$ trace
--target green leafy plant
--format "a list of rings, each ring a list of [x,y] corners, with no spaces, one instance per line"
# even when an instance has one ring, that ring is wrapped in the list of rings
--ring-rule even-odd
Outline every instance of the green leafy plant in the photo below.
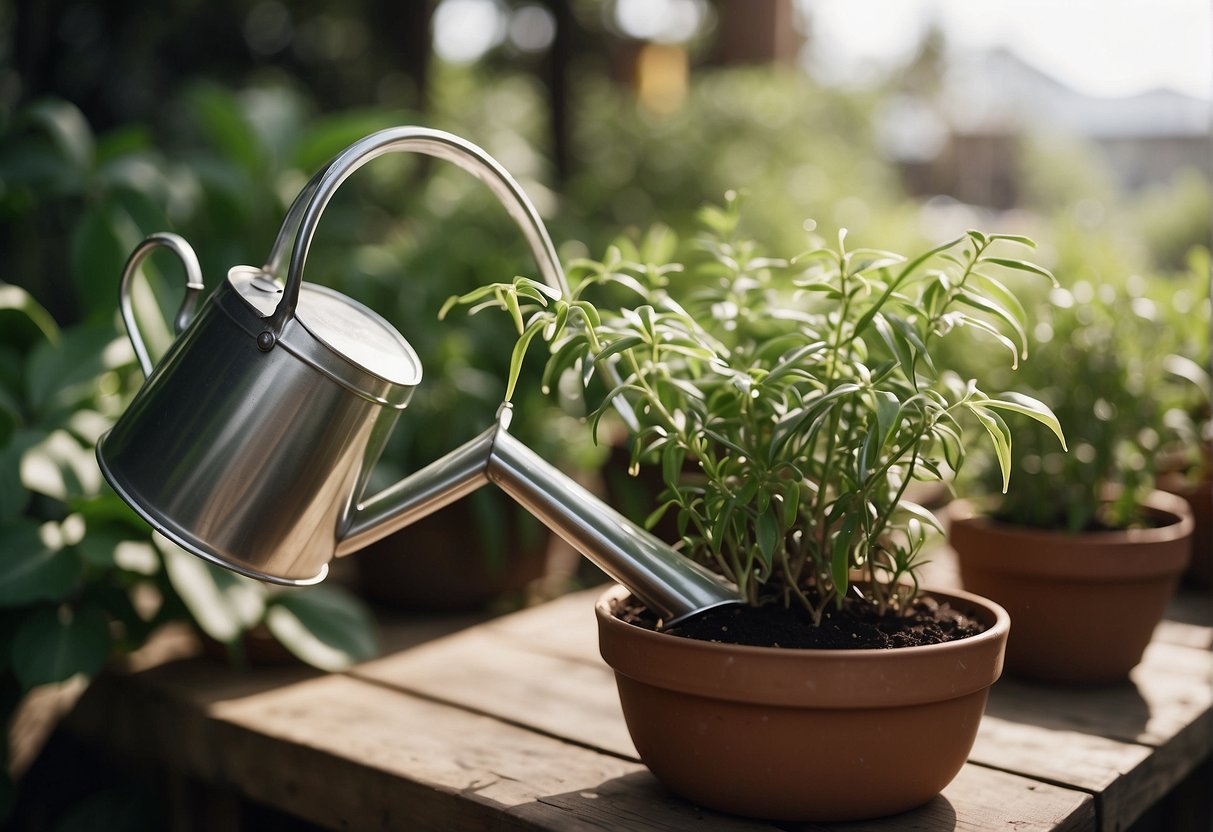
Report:
[[[176,568],[185,553],[158,537],[104,485],[92,450],[142,382],[129,344],[116,327],[117,286],[124,257],[146,232],[171,227],[170,213],[188,222],[212,206],[215,192],[147,148],[147,136],[133,127],[98,139],[71,104],[44,101],[18,114],[0,135],[0,267],[6,279],[34,276],[24,287],[0,282],[0,622],[0,711],[7,725],[26,691],[77,676],[88,676],[141,646],[164,623],[190,622],[238,655],[246,634],[263,625],[285,648],[318,667],[335,668],[373,655],[376,649],[370,616],[358,600],[332,587],[286,593],[235,580],[208,566]],[[157,301],[172,304],[181,290],[151,292],[142,278],[134,291],[135,307],[154,353],[165,350],[173,338]],[[0,819],[14,793],[0,780]],[[162,289],[162,275],[149,267],[143,277]],[[53,312],[35,297],[53,300]]]
[[[1207,430],[1208,370],[1181,349],[1194,347],[1195,340],[1183,344],[1181,317],[1199,320],[1194,299],[1184,306],[1187,315],[1178,315],[1150,297],[1152,287],[1170,303],[1178,303],[1176,280],[1159,278],[1157,288],[1141,277],[1121,285],[1078,281],[1068,288],[1055,288],[1031,310],[1042,354],[1017,374],[1017,384],[1049,405],[1066,426],[1072,448],[1068,454],[1059,453],[1038,426],[1028,425],[1019,433],[1013,454],[1018,475],[1005,494],[992,501],[991,512],[1000,520],[1025,526],[1082,531],[1103,528],[1126,528],[1143,523],[1142,502],[1155,486],[1158,470],[1168,457],[1199,467],[1201,433]],[[992,492],[997,481],[995,465],[985,465],[984,488]]]
[[[449,299],[445,311],[458,304],[505,309],[518,328],[509,388],[513,393],[527,347],[540,337],[551,345],[543,382],[548,388],[591,387],[604,375],[601,402],[589,417],[594,428],[618,400],[626,401],[637,420],[632,432],[632,465],[659,465],[666,490],[650,521],[673,509],[683,552],[734,581],[751,604],[799,604],[816,623],[830,606],[861,598],[883,612],[901,609],[917,591],[916,571],[935,517],[904,497],[912,479],[943,479],[965,456],[965,423],[976,422],[990,435],[1005,481],[1010,474],[1011,432],[1000,412],[1024,413],[1062,437],[1059,422],[1042,402],[1013,392],[992,396],[935,364],[931,348],[938,337],[959,326],[978,331],[1015,366],[1026,352],[1026,321],[1021,306],[997,275],[1010,269],[1052,279],[1047,269],[1000,252],[1033,244],[1023,237],[973,232],[911,258],[880,250],[847,247],[845,230],[832,248],[815,239],[812,250],[791,259],[770,257],[741,232],[738,202],[731,195],[727,204],[700,212],[706,232],[693,256],[675,260],[677,244],[668,231],[654,229],[638,247],[623,241],[609,249],[603,261],[578,261],[571,266],[572,294],[566,298],[525,277]],[[603,291],[608,301],[590,302],[591,291]]]

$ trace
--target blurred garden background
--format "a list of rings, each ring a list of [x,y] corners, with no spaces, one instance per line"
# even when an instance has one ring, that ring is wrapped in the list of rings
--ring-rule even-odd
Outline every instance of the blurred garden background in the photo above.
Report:
[[[1176,354],[1207,371],[1213,98],[1213,21],[1201,0],[964,3],[947,0],[328,0],[128,0],[0,0],[0,712],[10,717],[31,691],[76,685],[171,621],[185,621],[241,659],[247,633],[266,628],[296,656],[325,668],[366,657],[376,649],[364,599],[443,610],[511,604],[585,578],[566,565],[555,584],[542,580],[552,549],[539,525],[487,490],[457,510],[455,545],[437,523],[364,557],[374,576],[298,594],[277,593],[207,569],[151,534],[102,484],[91,449],[142,381],[117,315],[117,287],[126,255],[149,233],[172,229],[194,245],[211,288],[235,265],[263,263],[290,202],[313,172],[353,140],[387,125],[420,124],[451,131],[484,147],[520,181],[543,215],[563,260],[600,255],[613,239],[658,225],[692,236],[700,206],[739,190],[750,234],[785,255],[803,250],[810,231],[830,237],[845,226],[857,244],[898,251],[977,228],[1029,235],[1071,298],[1124,297],[1122,312],[1153,322],[1148,344],[1133,326],[1106,342],[1132,355]],[[481,183],[443,163],[395,155],[376,161],[342,188],[320,226],[306,279],[338,288],[389,318],[419,351],[426,379],[401,421],[372,485],[386,485],[488,426],[502,395],[513,334],[496,316],[436,318],[447,296],[536,270],[512,221]],[[608,443],[594,446],[575,413],[535,394],[519,402],[515,434],[637,516]],[[1208,422],[1207,377],[1187,391],[1168,389],[1167,423],[1140,447],[1158,451],[1161,431],[1186,432],[1191,469]],[[136,302],[172,317],[182,290],[178,264],[154,258]],[[10,810],[37,746],[15,720],[0,795],[0,817]],[[1029,314],[1034,351],[1047,356],[1051,325]],[[79,829],[89,815],[67,803],[48,823]],[[119,799],[106,810],[129,820],[147,807]],[[160,353],[172,340],[163,322],[149,336]],[[468,554],[444,574],[440,557],[454,549]],[[958,360],[994,354],[957,348]]]

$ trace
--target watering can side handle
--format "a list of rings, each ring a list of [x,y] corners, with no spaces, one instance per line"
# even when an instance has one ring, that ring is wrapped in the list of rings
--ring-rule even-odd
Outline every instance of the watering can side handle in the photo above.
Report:
[[[479,147],[452,134],[423,127],[405,126],[378,131],[352,144],[312,177],[291,207],[267,260],[266,271],[273,274],[280,265],[287,242],[294,239],[282,297],[267,324],[268,330],[275,338],[294,314],[309,248],[322,214],[337,189],[354,172],[377,157],[394,152],[414,152],[450,161],[483,181],[500,200],[525,236],[545,282],[568,296],[568,285],[553,244],[537,211],[521,187],[500,164]]]
[[[150,376],[154,367],[134,315],[130,295],[130,283],[144,259],[156,249],[162,247],[171,249],[183,263],[186,273],[186,289],[184,298],[173,320],[174,334],[179,336],[194,315],[198,298],[204,287],[199,261],[192,247],[179,235],[168,232],[158,232],[147,237],[133,250],[124,267],[119,288],[119,305],[122,318],[139,363],[145,377]]]

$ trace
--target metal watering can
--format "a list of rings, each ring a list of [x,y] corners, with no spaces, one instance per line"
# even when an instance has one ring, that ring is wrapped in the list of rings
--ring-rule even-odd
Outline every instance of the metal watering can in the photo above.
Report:
[[[368,477],[397,419],[423,375],[418,357],[405,338],[377,313],[331,289],[302,281],[311,240],[326,205],[344,180],[369,160],[396,151],[416,152],[450,161],[487,183],[524,233],[546,283],[567,293],[567,284],[548,234],[533,205],[513,178],[483,150],[451,134],[418,127],[398,127],[373,134],[349,146],[311,179],[292,204],[264,267],[235,266],[197,313],[193,312],[203,285],[197,257],[183,238],[165,233],[150,236],[131,253],[120,283],[120,309],[146,380],[127,410],[97,445],[100,470],[119,495],[156,529],[190,552],[239,573],[283,585],[310,585],[324,579],[331,559],[352,553],[492,481],[669,623],[739,598],[734,589],[611,509],[509,434],[510,405],[504,403],[493,426],[476,438],[376,495],[364,497]],[[179,337],[154,368],[130,307],[130,282],[144,258],[159,246],[173,250],[187,267],[187,293],[174,322]],[[285,284],[275,278],[293,239]]]

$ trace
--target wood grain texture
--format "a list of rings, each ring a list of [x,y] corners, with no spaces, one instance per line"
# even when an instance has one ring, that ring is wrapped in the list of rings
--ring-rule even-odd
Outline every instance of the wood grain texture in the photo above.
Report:
[[[619,709],[611,672],[598,656],[593,603],[602,590],[595,589],[463,629],[464,622],[436,624],[403,619],[386,622],[385,633],[399,651],[339,675],[324,676],[299,667],[240,672],[201,659],[174,662],[133,674],[104,676],[91,687],[68,720],[73,731],[131,755],[162,762],[209,783],[234,788],[253,799],[333,829],[482,830],[720,830],[724,832],[775,832],[777,826],[704,811],[667,793],[637,760]],[[969,765],[939,798],[912,812],[882,820],[848,824],[778,826],[796,832],[926,830],[1120,830],[1211,754],[1213,655],[1189,644],[1202,625],[1180,622],[1191,629],[1178,641],[1157,636],[1129,683],[1100,689],[1064,689],[1002,679],[996,686]]]
[[[792,828],[799,832],[897,832],[916,830],[923,832],[989,832],[993,830],[1012,830],[1016,832],[1094,832],[1096,825],[1094,805],[1089,795],[969,764],[942,794],[920,808],[893,817],[869,821],[834,824],[809,824]]]

